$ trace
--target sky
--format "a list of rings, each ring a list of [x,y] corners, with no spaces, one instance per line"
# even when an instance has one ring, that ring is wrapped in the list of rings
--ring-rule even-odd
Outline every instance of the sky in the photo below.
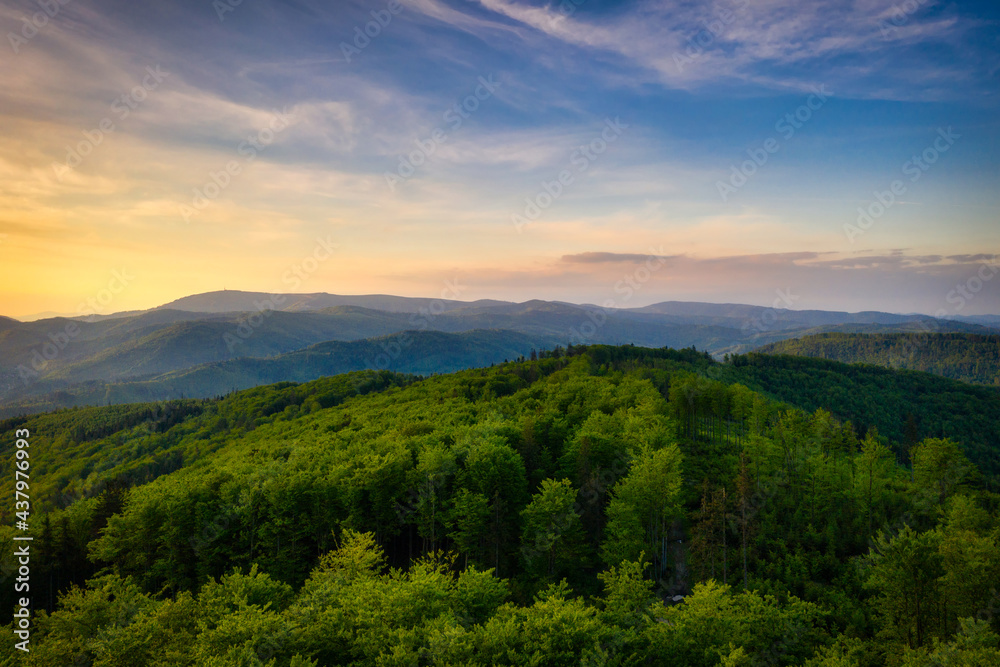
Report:
[[[192,0],[140,3],[115,0],[1,0],[0,13],[0,314],[25,318],[41,312],[109,312],[149,308],[189,294],[221,289],[525,300],[534,298],[635,307],[668,300],[746,303],[802,309],[871,310],[956,315],[1000,313],[1000,187],[1000,6],[996,3],[923,0],[751,0],[627,2],[604,0],[401,0],[365,2],[302,0]]]

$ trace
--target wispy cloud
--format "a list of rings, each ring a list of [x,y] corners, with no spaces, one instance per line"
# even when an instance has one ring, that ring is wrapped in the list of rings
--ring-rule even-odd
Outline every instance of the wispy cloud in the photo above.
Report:
[[[57,299],[62,284],[101,279],[106,267],[126,256],[142,258],[150,276],[122,307],[143,307],[225,282],[270,290],[266,277],[302,253],[318,234],[336,233],[344,258],[316,276],[315,290],[414,291],[413,275],[433,290],[439,275],[460,267],[502,298],[556,297],[592,301],[649,247],[664,247],[673,259],[646,290],[650,298],[689,297],[770,302],[774,288],[793,281],[846,302],[876,298],[859,277],[870,274],[903,294],[914,295],[979,262],[997,241],[993,214],[1000,206],[990,176],[1000,167],[993,147],[1000,132],[995,86],[999,62],[993,36],[983,34],[994,10],[928,2],[884,36],[878,23],[893,16],[891,0],[734,0],[615,3],[583,2],[569,17],[542,0],[404,0],[404,8],[350,64],[339,46],[386,4],[381,0],[328,3],[317,0],[243,2],[221,22],[210,3],[154,3],[139,10],[123,0],[74,0],[18,53],[0,51],[0,232],[5,238],[0,312],[73,309],[36,300]],[[842,230],[878,184],[892,183],[902,162],[942,125],[959,127],[964,142],[912,189],[919,206],[895,206],[865,243],[907,251],[841,248]],[[836,98],[761,168],[739,200],[721,205],[714,183],[776,131],[774,122],[803,103],[803,89],[827,82]],[[522,236],[513,232],[509,217],[569,167],[575,179]],[[188,225],[177,210],[232,159],[241,162],[240,175]],[[437,128],[449,132],[406,185],[390,192],[383,177]],[[573,152],[596,141],[605,120],[621,116],[629,131],[580,172],[570,162]],[[250,161],[237,148],[283,108],[291,112],[290,126]],[[141,83],[147,67],[160,66],[170,76],[123,119],[111,105]],[[455,130],[444,115],[492,74],[503,84]],[[53,168],[107,117],[116,123],[79,165],[60,176]],[[33,0],[10,0],[0,8],[0,29],[12,30],[39,7]],[[192,278],[174,280],[180,255]]]
[[[933,12],[933,2],[887,31],[880,26],[897,19],[893,4],[876,0],[822,0],[807,4],[786,0],[717,0],[711,3],[639,3],[617,13],[606,11],[594,17],[584,9],[567,16],[557,4],[536,5],[516,0],[479,0],[479,6],[514,25],[531,31],[516,33],[519,45],[548,51],[557,43],[620,58],[634,66],[632,82],[655,81],[671,87],[686,88],[738,81],[781,89],[804,89],[818,81],[836,82],[842,94],[860,96],[927,96],[928,73],[934,88],[968,76],[968,69],[944,66],[929,73],[927,60],[919,57],[902,60],[893,57],[903,48],[943,43],[963,51],[962,34],[979,23]],[[424,0],[416,8],[462,29],[494,31],[497,23],[473,19],[471,7],[456,10],[434,0]],[[915,85],[917,76],[924,81],[923,91],[888,84],[880,72],[891,65],[896,80]],[[536,36],[548,38],[550,42],[539,41]]]

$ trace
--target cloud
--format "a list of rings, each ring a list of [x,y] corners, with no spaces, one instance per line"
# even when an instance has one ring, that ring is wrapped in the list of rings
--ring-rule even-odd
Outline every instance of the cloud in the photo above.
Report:
[[[8,234],[0,277],[47,300],[78,276],[94,275],[127,257],[158,268],[165,281],[149,290],[174,291],[177,257],[189,263],[191,285],[264,280],[301,254],[318,234],[335,233],[345,247],[343,262],[329,265],[331,291],[415,290],[404,281],[379,283],[389,271],[437,274],[461,265],[510,297],[597,301],[653,247],[669,248],[671,261],[645,289],[650,298],[681,297],[771,303],[773,289],[795,283],[846,304],[897,295],[865,286],[862,278],[874,276],[909,298],[980,260],[996,241],[989,215],[998,208],[985,176],[995,172],[996,101],[981,93],[983,70],[995,77],[997,60],[988,43],[966,38],[977,26],[961,7],[929,5],[882,39],[876,22],[895,0],[762,0],[585,2],[570,16],[559,15],[560,0],[412,0],[351,63],[339,49],[385,0],[349,1],[332,6],[319,0],[243,2],[221,23],[210,3],[155,3],[138,12],[125,0],[74,0],[14,57],[8,49],[0,75],[5,142],[0,147],[0,231]],[[922,149],[928,130],[944,123],[967,128],[969,138],[919,184],[924,207],[897,207],[866,243],[914,249],[896,253],[878,248],[849,255],[840,231],[871,182],[888,182],[878,169],[897,148]],[[721,205],[715,185],[732,161],[769,134],[777,116],[802,103],[797,90],[822,80],[838,94],[837,106],[795,135],[737,199]],[[598,159],[579,172],[569,158],[616,114],[632,127]],[[177,210],[233,159],[243,171],[187,226]],[[518,236],[509,218],[567,168],[574,181]],[[293,124],[248,163],[236,148],[283,106],[293,110]],[[109,115],[117,126],[76,170],[58,181],[52,167]],[[160,64],[171,76],[124,120],[109,105],[141,81],[145,67]],[[391,192],[383,178],[441,126],[449,135],[407,182]],[[504,84],[454,131],[442,115],[492,73]],[[958,182],[964,209],[941,224],[933,218],[937,194]],[[23,13],[39,11],[34,0],[12,0],[0,8],[0,17],[16,28]],[[687,50],[702,34],[723,9],[734,13],[693,58]],[[925,104],[948,93],[963,104]],[[906,105],[884,104],[875,97],[914,100]],[[799,198],[794,206],[767,194]]]
[[[468,288],[467,299],[492,298],[517,301],[538,297],[541,290],[547,299],[578,303],[600,303],[619,294],[615,290],[630,279],[637,286],[628,307],[636,307],[670,300],[772,306],[777,293],[795,295],[793,309],[843,310],[852,312],[874,310],[902,313],[922,312],[930,315],[943,309],[949,314],[991,313],[1000,310],[1000,291],[984,287],[961,313],[957,313],[947,296],[959,285],[976,276],[980,265],[928,264],[930,257],[914,257],[914,263],[895,262],[887,255],[885,264],[877,261],[845,266],[825,259],[826,253],[803,252],[703,257],[673,255],[668,263],[636,280],[636,273],[649,256],[638,253],[587,252],[553,258],[532,265],[492,264],[459,261],[452,270]],[[428,291],[442,278],[440,269],[417,267],[392,274],[397,284],[428,285]]]
[[[977,254],[969,254],[949,255],[947,259],[957,263],[971,263],[992,262],[996,260],[996,254],[979,253]]]
[[[601,252],[585,252],[581,253],[568,255],[563,255],[560,261],[567,263],[586,264],[629,263],[644,262],[652,258],[672,259],[678,256],[663,256],[646,253],[623,253]]]
[[[970,53],[976,49],[961,38],[980,23],[952,12],[943,15],[924,9],[899,19],[885,1],[819,0],[810,4],[786,0],[723,0],[707,3],[631,3],[626,11],[603,11],[592,19],[585,5],[568,15],[559,3],[540,5],[517,0],[479,0],[478,5],[498,20],[530,30],[514,33],[520,45],[551,57],[558,44],[588,51],[593,57],[617,59],[632,66],[632,85],[653,81],[675,88],[690,89],[717,82],[744,82],[772,88],[805,90],[819,81],[837,85],[838,94],[892,98],[939,95],[952,84],[970,81],[969,67],[945,66],[926,59],[917,52],[903,61],[896,56],[904,49],[926,49],[929,44],[942,43]],[[474,24],[474,5],[444,11],[445,3],[423,0],[415,9],[486,38],[495,31],[498,23]],[[989,84],[989,65],[976,70],[981,84]],[[590,71],[610,81],[622,75],[619,71]]]
[[[814,264],[840,270],[869,269],[873,268],[884,269],[901,268],[925,271],[930,270],[938,270],[951,271],[956,267],[963,267],[979,265],[985,262],[992,262],[996,256],[988,253],[946,255],[936,254],[918,255],[905,253],[899,249],[891,251],[887,254],[882,254],[859,256],[853,254],[845,257],[817,262]]]

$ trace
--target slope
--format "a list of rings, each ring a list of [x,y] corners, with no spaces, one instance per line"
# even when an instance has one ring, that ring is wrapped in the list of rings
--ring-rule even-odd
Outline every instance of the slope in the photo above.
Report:
[[[995,600],[985,582],[1000,575],[996,503],[961,450],[978,453],[966,443],[927,439],[918,444],[912,469],[891,454],[892,440],[869,431],[860,442],[852,428],[822,411],[808,412],[746,388],[735,379],[772,380],[772,390],[800,393],[829,386],[841,363],[754,355],[725,366],[695,352],[591,345],[525,362],[422,379],[372,372],[256,388],[214,400],[65,411],[5,422],[0,428],[30,430],[32,471],[32,591],[37,609],[28,664],[273,664],[282,667],[345,664],[555,664],[631,664],[669,664],[884,665],[906,653],[910,664],[936,664],[940,655],[963,664],[994,664],[1000,655],[995,617],[969,620]],[[997,393],[925,374],[862,368],[854,383],[876,370],[883,390],[916,402],[928,377],[935,392],[962,400]],[[948,604],[914,605],[911,614],[885,613],[914,598],[946,597]],[[0,544],[10,563],[15,527],[0,522]],[[13,586],[0,589],[0,605],[13,610]],[[12,641],[0,645],[0,662],[14,663]],[[914,626],[936,641],[914,640]],[[14,445],[8,440],[0,453],[12,459]],[[0,482],[9,495],[13,475]]]
[[[987,335],[948,333],[910,334],[858,334],[826,333],[772,343],[756,350],[765,354],[817,357],[848,363],[860,363],[928,372],[945,377],[985,385],[1000,386],[1000,335]]]
[[[1000,476],[1000,389],[977,386],[919,371],[895,370],[875,366],[847,364],[823,359],[750,353],[733,357],[729,364],[717,366],[715,377],[725,382],[738,382],[806,410],[826,409],[842,420],[851,420],[859,435],[876,426],[879,433],[893,441],[901,460],[907,460],[907,450],[924,437],[948,437],[965,444],[967,453],[990,478]]]
[[[326,376],[360,370],[375,369],[414,374],[447,373],[466,368],[486,366],[529,355],[531,350],[556,346],[554,339],[498,330],[476,330],[458,334],[430,331],[412,331],[355,341],[329,341],[268,358],[242,357],[226,361],[207,363],[141,378],[114,382],[97,378],[71,385],[67,384],[48,394],[39,393],[23,401],[14,401],[0,409],[0,417],[59,407],[131,403],[179,398],[206,398],[256,386],[285,381],[305,382]],[[51,381],[38,386],[52,386]]]

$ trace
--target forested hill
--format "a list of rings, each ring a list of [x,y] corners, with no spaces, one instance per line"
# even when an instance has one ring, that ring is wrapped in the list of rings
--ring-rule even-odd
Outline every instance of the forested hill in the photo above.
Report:
[[[928,330],[986,333],[993,331],[975,323],[936,320],[923,316],[869,312],[855,313],[788,310],[733,304],[664,303],[637,309],[604,309],[596,306],[534,300],[521,303],[490,301],[463,302],[373,295],[353,297],[323,294],[273,295],[226,291],[189,297],[154,310],[88,317],[57,317],[28,322],[0,319],[0,417],[78,406],[212,396],[222,392],[280,381],[306,381],[330,374],[373,368],[400,372],[439,373],[485,365],[558,344],[626,344],[706,350],[716,356],[746,352],[766,343],[817,332],[903,332]],[[385,351],[409,347],[399,356]]]
[[[983,473],[995,481],[1000,479],[1000,390],[992,387],[981,387],[917,371],[896,371],[875,366],[847,364],[821,359],[751,353],[732,357],[730,363],[709,367],[708,374],[723,381],[741,383],[806,410],[826,409],[842,419],[851,421],[857,432],[864,433],[871,427],[877,428],[880,434],[889,438],[901,460],[907,460],[907,450],[926,437],[948,437],[961,443]]]
[[[197,365],[187,368],[125,381],[92,380],[72,385],[42,380],[37,386],[55,390],[0,407],[0,417],[67,406],[130,403],[188,397],[212,397],[235,390],[284,381],[304,382],[331,375],[367,368],[406,373],[432,374],[482,366],[530,355],[531,351],[542,344],[555,345],[556,338],[542,335],[530,336],[513,331],[495,330],[475,330],[467,332],[410,331],[355,341],[326,341],[295,351],[263,358],[245,357]]]
[[[907,333],[873,334],[825,333],[771,343],[755,350],[760,353],[816,357],[849,363],[863,363],[895,368],[923,371],[962,381],[1000,387],[1000,335],[989,335],[954,333]]]
[[[0,664],[53,665],[551,665],[987,665],[1000,664],[1000,626],[991,582],[1000,581],[1000,497],[990,491],[1000,419],[997,392],[931,376],[807,359],[750,355],[723,365],[696,351],[593,346],[543,353],[541,358],[426,378],[372,371],[256,388],[213,399],[65,410],[2,422],[3,486],[13,484],[14,429],[28,429],[32,470],[32,596],[37,612],[27,656],[0,642]],[[0,524],[0,605],[13,609],[13,516]],[[921,425],[900,441],[890,434],[898,415],[875,392],[919,406]],[[827,392],[856,422],[809,406]],[[975,439],[951,428],[978,411]],[[837,392],[860,391],[857,404]],[[941,425],[946,438],[922,425]],[[841,384],[832,376],[852,368]]]

